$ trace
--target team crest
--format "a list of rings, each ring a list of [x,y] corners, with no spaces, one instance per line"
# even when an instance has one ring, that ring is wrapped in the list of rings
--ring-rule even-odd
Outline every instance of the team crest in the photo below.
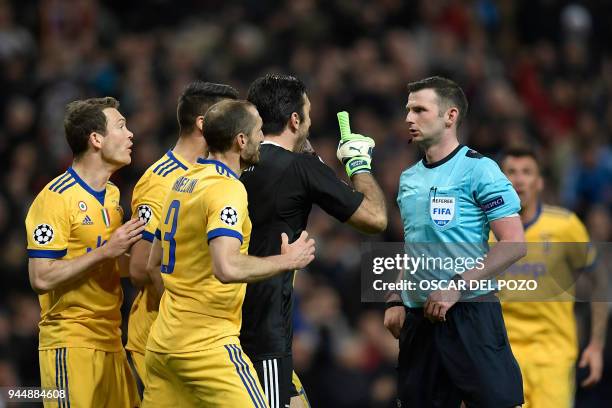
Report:
[[[144,205],[139,205],[137,209],[138,218],[142,221],[147,225],[151,219],[152,215],[152,210],[150,206],[148,205],[142,204]]]
[[[47,224],[39,224],[35,229],[33,234],[33,238],[35,242],[39,245],[45,245],[51,242],[54,236],[54,232],[51,226]]]
[[[87,206],[85,202],[83,201],[79,201],[78,204],[79,209],[84,212],[87,211]]]
[[[439,227],[443,227],[453,220],[455,213],[456,202],[455,197],[430,197],[430,216],[433,222]]]
[[[221,221],[222,221],[227,224],[227,225],[232,226],[236,225],[238,221],[238,214],[236,210],[232,207],[228,206],[221,211],[220,216]]]

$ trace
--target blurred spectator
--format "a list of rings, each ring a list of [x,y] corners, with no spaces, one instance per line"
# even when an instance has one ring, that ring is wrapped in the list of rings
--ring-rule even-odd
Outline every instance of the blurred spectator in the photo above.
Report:
[[[567,205],[586,220],[594,240],[611,240],[612,183],[612,35],[612,3],[535,0],[528,2],[499,2],[488,0],[351,1],[331,0],[184,2],[179,6],[164,0],[133,2],[88,0],[27,2],[0,1],[0,167],[0,239],[3,274],[0,302],[0,385],[37,383],[36,295],[29,288],[23,219],[34,194],[70,164],[62,123],[66,103],[77,98],[110,95],[119,99],[135,137],[133,163],[113,177],[122,192],[122,207],[128,210],[134,181],[176,139],[176,99],[183,87],[194,78],[228,83],[245,92],[252,79],[271,71],[297,74],[307,84],[313,108],[311,138],[318,155],[340,175],[345,174],[335,156],[338,135],[336,111],[349,110],[355,131],[375,137],[374,172],[387,196],[390,228],[374,240],[403,241],[403,231],[395,202],[400,172],[421,158],[418,149],[406,142],[405,112],[406,82],[437,74],[452,77],[467,91],[471,111],[462,130],[462,141],[490,156],[513,144],[533,144],[542,154],[544,171],[551,176],[545,201]],[[360,302],[360,245],[364,238],[327,220],[314,208],[308,228],[319,242],[318,257],[308,271],[297,274],[294,362],[315,407],[394,407],[396,344],[383,329],[381,311]],[[126,304],[134,296],[126,284]]]

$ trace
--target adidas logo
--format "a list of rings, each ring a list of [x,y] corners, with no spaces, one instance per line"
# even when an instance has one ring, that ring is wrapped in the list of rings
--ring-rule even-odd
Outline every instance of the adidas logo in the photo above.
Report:
[[[93,225],[93,222],[89,216],[90,215],[86,215],[84,219],[83,220],[82,225]]]

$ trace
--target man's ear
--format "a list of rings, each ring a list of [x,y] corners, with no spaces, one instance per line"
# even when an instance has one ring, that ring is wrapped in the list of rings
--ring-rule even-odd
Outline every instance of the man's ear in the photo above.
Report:
[[[199,130],[202,134],[203,130],[204,116],[200,116],[202,115],[196,117],[195,125]]]
[[[104,136],[97,132],[91,132],[89,136],[89,142],[94,148],[98,150],[102,148],[102,141]]]
[[[459,112],[457,108],[455,107],[451,107],[446,111],[445,118],[445,126],[448,128],[452,127],[452,126],[458,122],[459,116]]]
[[[540,175],[538,176],[537,185],[537,189],[538,193],[540,193],[544,190],[545,186],[545,182],[543,177]]]
[[[241,151],[247,144],[247,138],[245,134],[244,133],[240,133],[236,136],[236,140]]]
[[[295,132],[297,131],[300,125],[301,121],[299,114],[297,112],[293,112],[290,117],[289,122],[289,126],[291,131]]]

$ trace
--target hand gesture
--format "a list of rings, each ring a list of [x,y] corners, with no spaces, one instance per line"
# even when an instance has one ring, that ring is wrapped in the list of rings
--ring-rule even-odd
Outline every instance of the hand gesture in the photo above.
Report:
[[[288,236],[284,233],[281,234],[281,254],[287,258],[289,266],[289,269],[300,269],[305,267],[314,259],[315,247],[315,241],[312,239],[308,239],[308,233],[304,230],[297,240],[291,244],[288,243]]]
[[[107,258],[115,258],[127,252],[131,247],[135,243],[141,239],[143,231],[145,227],[145,223],[138,218],[135,218],[128,221],[114,231],[106,244],[102,247]]]

